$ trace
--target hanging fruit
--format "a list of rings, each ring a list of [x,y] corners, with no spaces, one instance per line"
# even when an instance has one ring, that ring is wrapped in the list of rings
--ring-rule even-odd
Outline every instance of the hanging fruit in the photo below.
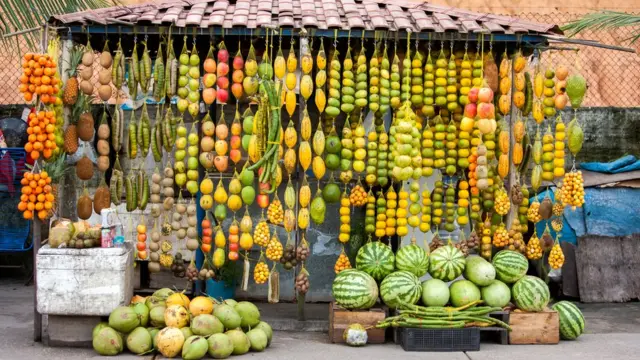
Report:
[[[556,118],[555,125],[555,135],[554,148],[553,171],[553,178],[559,178],[565,175],[565,125],[562,120],[561,115]]]
[[[382,191],[380,191],[377,198],[376,203],[376,212],[375,235],[376,237],[381,238],[385,236],[386,232],[386,223],[387,217],[386,213],[387,209],[386,206],[387,202]]]
[[[582,207],[585,201],[584,196],[585,196],[584,189],[584,183],[581,171],[572,170],[571,172],[567,173],[564,177],[561,189],[561,199],[563,203],[567,206],[571,206],[575,210],[576,207]]]
[[[365,223],[365,233],[370,234],[374,234],[376,230],[376,198],[370,190],[366,197]]]
[[[216,95],[216,99],[219,104],[226,104],[228,100],[229,96],[228,92],[229,84],[229,80],[228,75],[230,70],[229,65],[229,53],[223,40],[218,46],[217,60],[216,73],[217,77],[216,82],[217,88]]]
[[[234,70],[232,74],[232,80],[231,91],[235,98],[238,100],[242,98],[244,93],[243,85],[244,77],[244,70],[243,72],[244,64],[244,60],[241,52],[239,43],[239,48],[236,54],[233,59],[232,66]]]
[[[350,212],[351,203],[345,191],[341,196],[340,201],[340,207],[339,211],[341,224],[339,229],[339,233],[338,240],[343,244],[348,242],[350,238],[351,229],[350,225],[351,217],[350,215],[351,211]]]
[[[337,274],[344,270],[352,268],[349,259],[346,255],[343,249],[336,262],[334,266],[334,272]]]

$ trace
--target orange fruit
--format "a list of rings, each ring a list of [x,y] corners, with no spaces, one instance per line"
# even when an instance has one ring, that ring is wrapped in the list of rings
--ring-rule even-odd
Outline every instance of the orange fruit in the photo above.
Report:
[[[44,203],[44,209],[49,210],[51,209],[53,204],[52,203],[47,201],[47,202]]]
[[[47,193],[46,195],[45,193],[45,198],[47,202],[53,202],[55,199],[53,194]]]
[[[38,212],[38,217],[40,220],[44,220],[46,219],[48,215],[48,211],[46,210],[42,210]]]
[[[47,148],[43,150],[43,157],[46,159],[50,159],[53,154],[53,153],[52,149],[48,148]]]
[[[20,200],[25,202],[25,203],[29,200],[29,196],[25,194],[22,194],[20,198]]]
[[[28,210],[27,210],[23,212],[23,217],[28,220],[32,219],[33,216],[32,211]]]
[[[33,145],[31,143],[27,142],[24,147],[25,151],[28,153],[32,152],[33,150]]]
[[[23,201],[22,201],[20,202],[19,202],[18,206],[18,210],[21,211],[25,211],[27,208],[27,203]]]
[[[34,202],[29,202],[27,205],[27,210],[29,211],[33,211],[35,207],[35,206]]]
[[[35,203],[36,201],[36,195],[34,194],[32,194],[27,197],[30,199],[28,199],[30,203]]]

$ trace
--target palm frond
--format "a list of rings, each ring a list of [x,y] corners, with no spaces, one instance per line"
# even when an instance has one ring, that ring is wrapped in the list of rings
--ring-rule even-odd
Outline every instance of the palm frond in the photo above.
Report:
[[[611,11],[602,11],[600,12],[590,13],[579,19],[562,26],[562,30],[568,32],[568,36],[572,37],[582,32],[590,30],[606,30],[624,27],[631,27],[640,26],[640,16],[621,12]],[[635,29],[636,30],[632,36],[624,40],[629,40],[633,45],[640,37],[640,30]]]
[[[0,0],[0,17],[2,20],[0,24],[0,35],[5,35],[39,27],[41,25],[48,20],[50,16],[54,15],[118,5],[120,4],[120,0],[69,0],[65,1],[53,0]],[[34,50],[39,41],[38,36],[39,32],[28,32],[23,35],[29,47]],[[10,45],[7,38],[2,37],[2,42],[6,45]]]

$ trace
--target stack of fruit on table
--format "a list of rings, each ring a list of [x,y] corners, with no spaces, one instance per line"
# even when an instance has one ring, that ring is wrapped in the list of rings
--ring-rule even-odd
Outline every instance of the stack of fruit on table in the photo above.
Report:
[[[473,255],[465,258],[461,251],[449,244],[434,250],[430,255],[418,245],[412,244],[401,248],[395,256],[387,246],[379,242],[370,242],[361,248],[357,256],[356,268],[342,271],[336,277],[333,284],[333,295],[338,305],[348,309],[359,310],[369,309],[377,303],[378,294],[385,305],[398,310],[398,315],[390,317],[379,323],[377,327],[458,328],[473,326],[501,326],[509,329],[508,325],[490,317],[489,313],[510,307],[511,300],[519,311],[534,312],[545,311],[550,300],[549,288],[542,279],[527,274],[529,263],[526,257],[517,251],[503,250],[497,253],[490,262],[481,257]],[[554,305],[553,309],[559,312],[561,334],[564,339],[575,339],[584,331],[584,319],[579,309],[571,303],[564,301]],[[420,280],[428,272],[432,279],[421,282]]]
[[[261,352],[270,345],[273,334],[272,328],[265,322],[260,320],[260,312],[254,304],[246,301],[238,302],[229,299],[218,303],[212,298],[201,296],[190,299],[182,293],[163,288],[146,298],[135,296],[130,306],[117,307],[110,315],[108,323],[100,323],[93,330],[93,348],[98,354],[112,356],[121,353],[125,348],[137,355],[149,354],[156,351],[166,358],[181,357],[188,360],[200,359],[209,354],[212,358],[221,359],[234,355],[241,355],[250,351]]]

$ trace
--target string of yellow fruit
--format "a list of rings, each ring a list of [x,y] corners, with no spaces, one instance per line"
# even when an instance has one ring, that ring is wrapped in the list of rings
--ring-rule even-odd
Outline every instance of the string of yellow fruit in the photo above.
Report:
[[[350,225],[351,215],[350,217],[351,211],[350,212],[351,203],[349,197],[346,193],[346,188],[340,198],[340,207],[339,211],[340,219],[340,224],[338,240],[343,244],[348,242],[350,238],[351,229]]]

